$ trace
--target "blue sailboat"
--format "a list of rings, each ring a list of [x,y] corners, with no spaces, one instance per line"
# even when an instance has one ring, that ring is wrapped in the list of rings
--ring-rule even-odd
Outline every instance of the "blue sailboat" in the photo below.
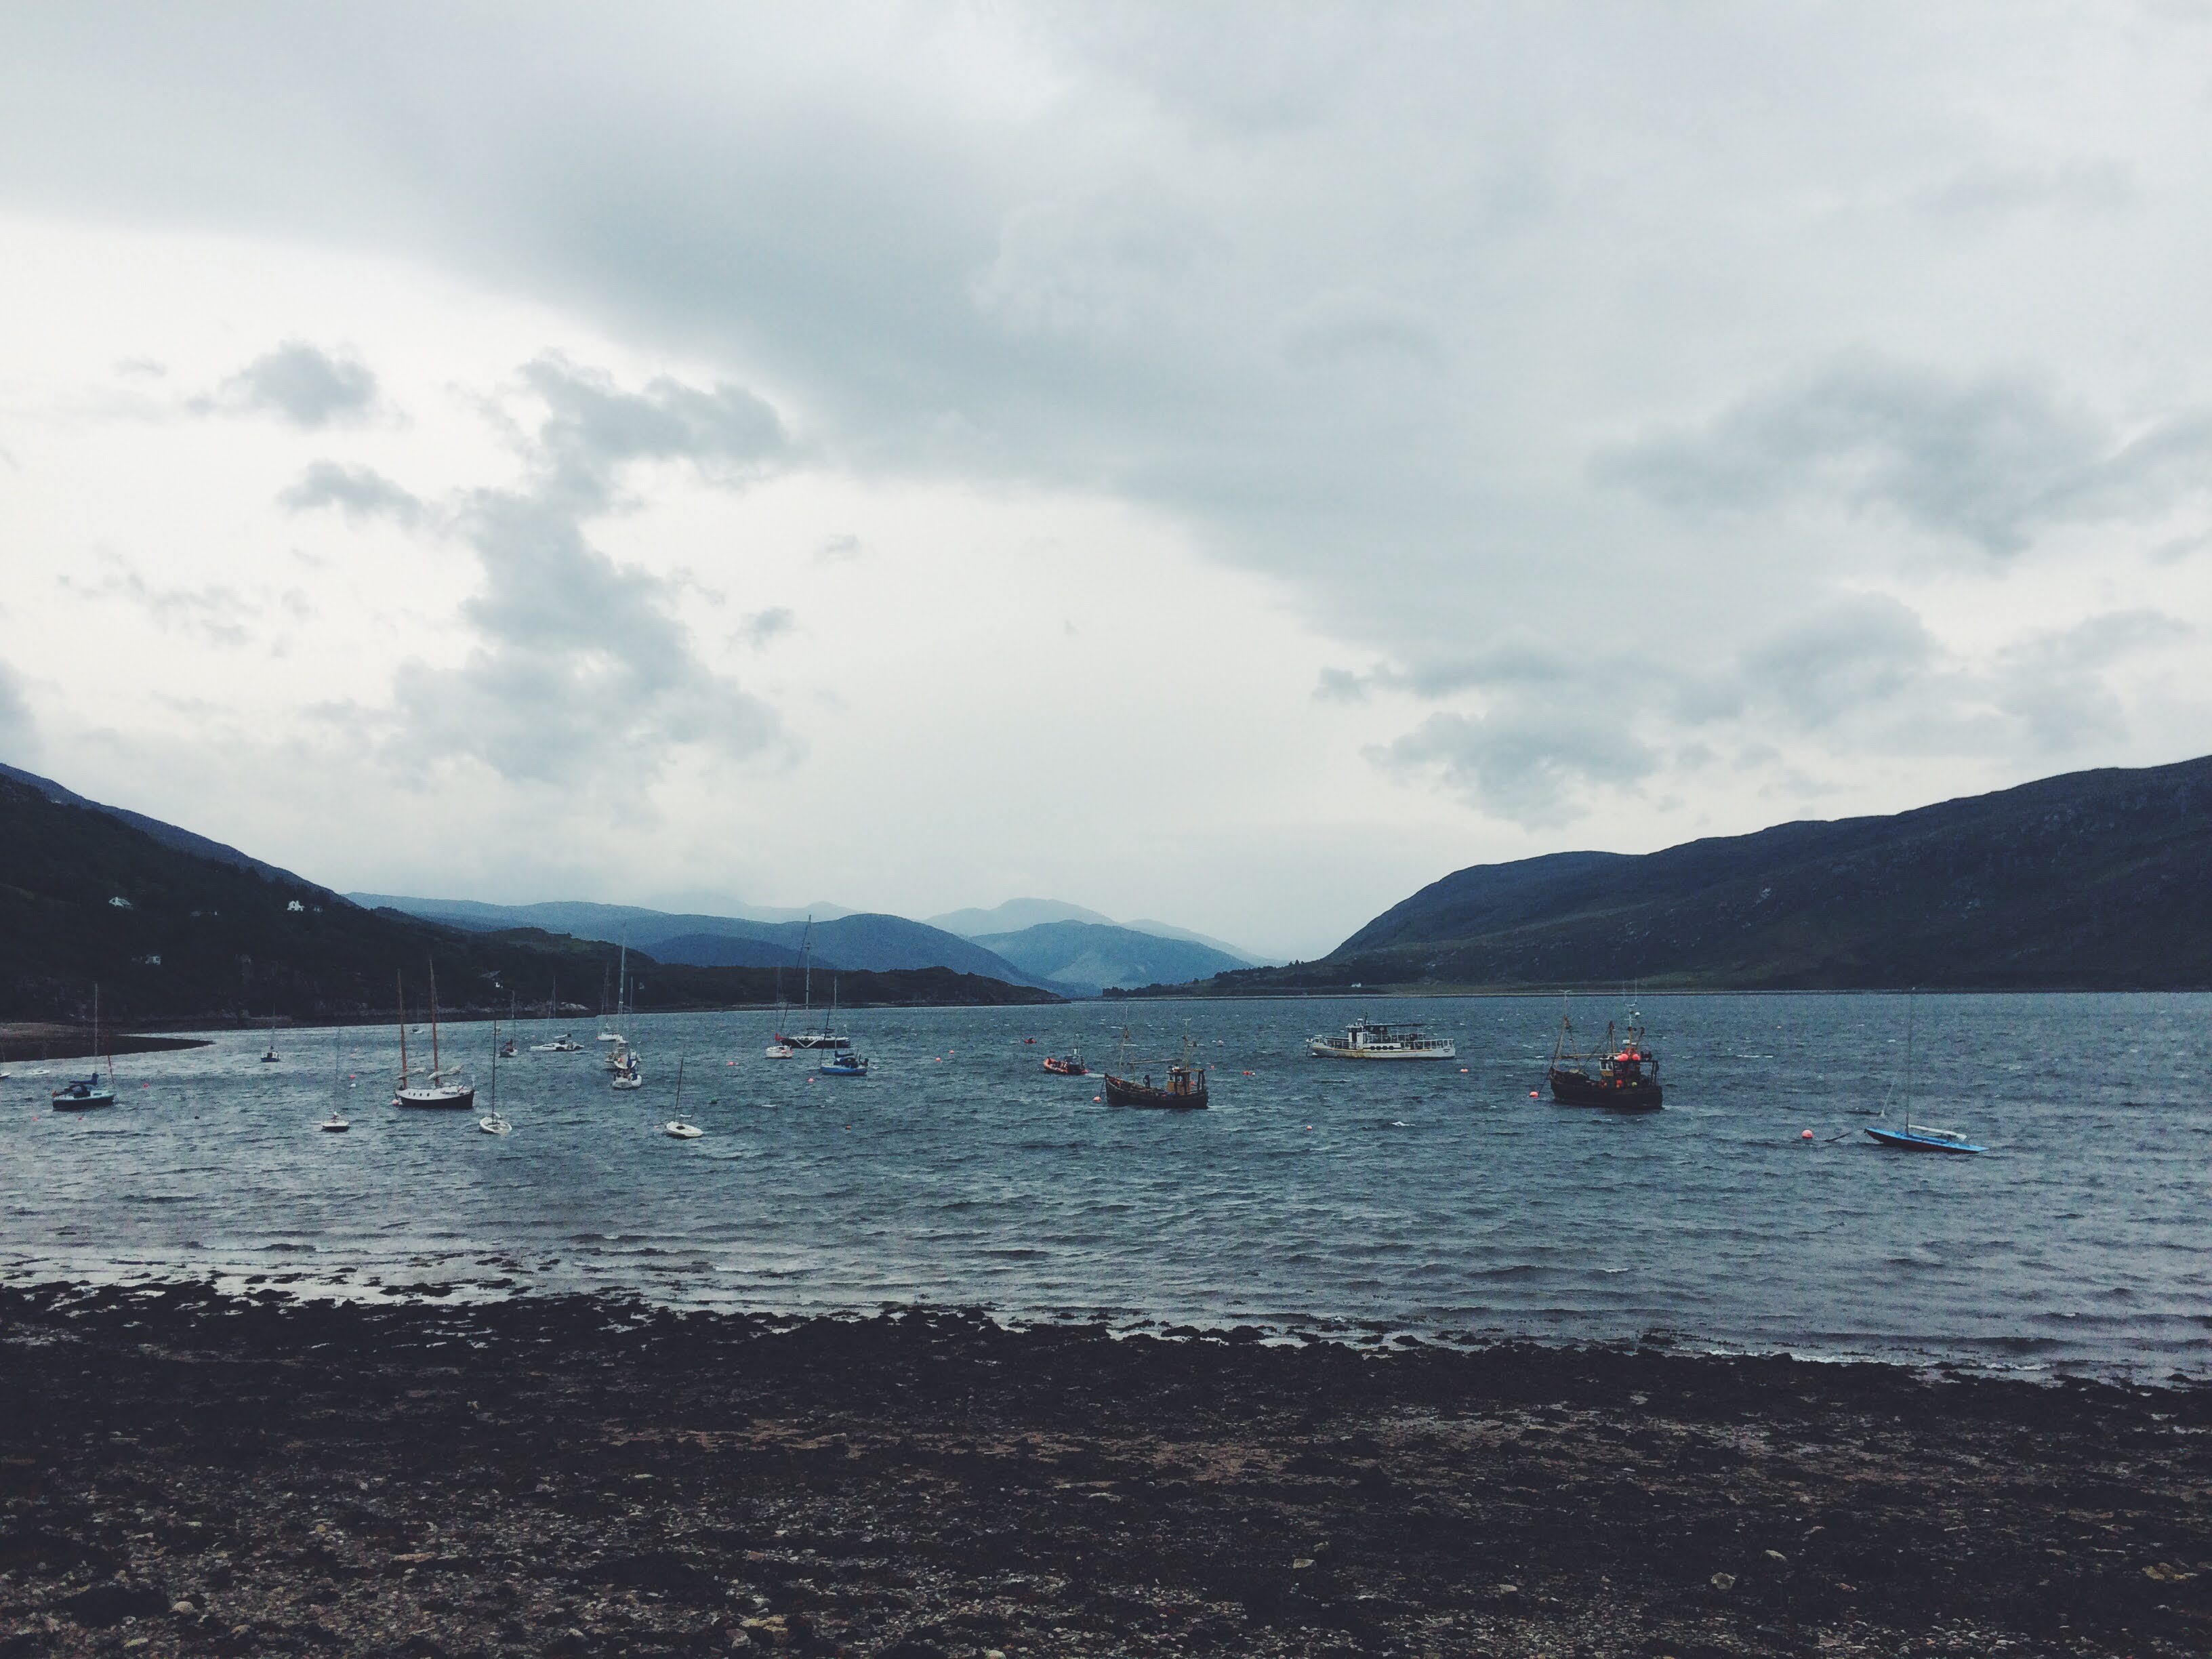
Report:
[[[1864,1133],[1878,1144],[1895,1150],[1963,1155],[1980,1154],[1988,1149],[1970,1141],[1957,1131],[1913,1123],[1911,1112],[1913,1036],[1913,1003],[1909,1000],[1905,1073],[1905,1122],[1902,1129],[1867,1126]]]

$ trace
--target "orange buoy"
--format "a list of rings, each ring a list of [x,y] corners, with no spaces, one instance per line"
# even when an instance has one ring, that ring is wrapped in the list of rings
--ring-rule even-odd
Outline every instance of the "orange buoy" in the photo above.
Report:
[[[1540,1091],[1533,1090],[1529,1091],[1529,1097],[1533,1098],[1536,1098],[1540,1097]]]
[[[1806,1141],[1809,1141],[1814,1139],[1814,1132],[1808,1128],[1801,1132],[1800,1139]]]

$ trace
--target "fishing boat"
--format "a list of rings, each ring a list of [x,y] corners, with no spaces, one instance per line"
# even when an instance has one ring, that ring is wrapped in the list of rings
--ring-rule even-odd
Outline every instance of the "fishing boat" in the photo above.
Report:
[[[433,1041],[433,1064],[421,1083],[413,1082],[406,1049],[406,1028],[404,1012],[404,981],[400,982],[401,1011],[401,1063],[392,1103],[396,1107],[420,1109],[466,1110],[474,1107],[475,1089],[450,1080],[454,1075],[441,1066],[434,964],[430,969],[431,1031]]]
[[[1155,1085],[1150,1073],[1145,1074],[1141,1082],[1109,1072],[1103,1075],[1104,1097],[1109,1105],[1171,1109],[1198,1109],[1208,1107],[1207,1081],[1204,1067],[1196,1063],[1194,1041],[1186,1032],[1181,1059],[1165,1066],[1165,1086]],[[1122,1043],[1126,1052],[1128,1033],[1125,1027]]]
[[[72,1082],[50,1095],[52,1109],[62,1112],[82,1112],[114,1106],[116,1097],[112,1079],[112,1056],[108,1057],[108,1083],[103,1087],[100,1078],[100,987],[95,983],[94,1002],[92,1073],[87,1078]]]
[[[675,1115],[663,1124],[663,1132],[666,1136],[681,1139],[695,1139],[702,1137],[704,1132],[701,1127],[684,1119],[681,1114],[681,1094],[683,1084],[684,1060],[680,1054],[676,1080]]]
[[[851,1046],[848,1038],[834,1032],[834,981],[832,1018],[811,1029],[811,919],[810,915],[802,938],[803,1003],[801,1030],[793,1034],[780,1030],[773,1035],[775,1043],[794,1049],[846,1049]]]
[[[1973,1155],[1985,1152],[1987,1148],[1969,1141],[1961,1132],[1913,1122],[1911,1113],[1913,1072],[1914,1002],[1909,1000],[1903,1091],[1903,1127],[1863,1126],[1865,1133],[1878,1144],[1894,1150],[1958,1155]]]
[[[1042,1062],[1043,1069],[1056,1075],[1073,1076],[1085,1076],[1089,1074],[1088,1068],[1075,1051],[1072,1050],[1066,1055],[1048,1055]]]
[[[1452,1039],[1427,1036],[1419,1024],[1393,1024],[1362,1019],[1353,1021],[1341,1039],[1324,1035],[1310,1038],[1307,1047],[1311,1058],[1382,1061],[1424,1060],[1449,1060],[1455,1058],[1455,1045]]]
[[[1556,1103],[1596,1107],[1623,1111],[1659,1110],[1663,1106],[1657,1055],[1651,1049],[1639,1016],[1632,1012],[1617,1038],[1613,1022],[1607,1023],[1604,1048],[1589,1053],[1571,1051],[1568,1046],[1573,1036],[1571,1018],[1564,1017],[1547,1077],[1553,1099]]]

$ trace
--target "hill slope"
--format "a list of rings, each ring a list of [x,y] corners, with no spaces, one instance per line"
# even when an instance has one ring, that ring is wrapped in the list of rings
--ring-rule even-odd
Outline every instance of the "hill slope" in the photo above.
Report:
[[[1784,824],[1748,836],[1705,840],[1644,855],[1573,853],[1462,870],[1429,885],[1370,922],[1322,961],[1221,977],[1210,989],[1258,992],[1352,983],[1513,987],[1644,983],[1686,988],[1856,988],[1909,986],[2010,988],[2177,988],[2212,987],[2212,757],[2154,769],[2087,771],[1890,816]]]
[[[258,860],[228,845],[128,809],[112,806],[89,799],[52,781],[1,763],[0,779],[9,779],[32,787],[52,802],[88,809],[140,830],[167,848],[250,872],[269,880],[305,888],[313,885],[288,870]],[[347,902],[325,889],[314,889],[332,902]]]
[[[241,854],[202,857],[99,807],[53,799],[40,787],[0,777],[0,1019],[83,1018],[97,981],[106,1016],[115,1023],[205,1022],[274,1016],[318,1019],[380,1016],[393,1004],[395,976],[404,973],[410,1005],[420,1003],[434,960],[442,1003],[450,1010],[503,1011],[512,995],[528,1004],[543,998],[557,979],[570,1008],[587,1006],[617,955],[614,946],[530,929],[469,933],[392,911],[368,909]],[[773,999],[774,969],[665,965],[634,950],[629,959],[641,1009],[710,1006]],[[842,988],[847,1002],[1029,1002],[1051,1000],[1037,988],[934,968],[908,974],[855,975]]]
[[[974,940],[1032,975],[1095,994],[1104,988],[1188,982],[1248,966],[1244,959],[1198,943],[1159,937],[1115,926],[1065,921],[1038,924],[1017,932],[982,936]]]
[[[507,907],[474,902],[357,894],[355,898],[448,924],[484,931],[520,926],[550,928],[650,953],[663,961],[697,965],[792,966],[798,963],[806,922],[770,922],[705,915],[679,915],[631,907],[567,901]],[[812,923],[814,966],[831,972],[902,970],[942,968],[1063,994],[1060,987],[1044,981],[972,941],[926,924],[884,914],[857,913]]]

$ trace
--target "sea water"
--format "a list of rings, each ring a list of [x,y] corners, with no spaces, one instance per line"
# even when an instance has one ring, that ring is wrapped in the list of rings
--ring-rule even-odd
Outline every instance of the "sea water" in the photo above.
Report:
[[[211,1048],[119,1060],[115,1109],[70,1116],[46,1107],[70,1065],[12,1061],[0,1091],[0,1278],[201,1278],[359,1295],[618,1290],[677,1304],[806,1312],[919,1303],[980,1306],[1012,1318],[1098,1317],[1129,1328],[1255,1324],[1344,1334],[1668,1340],[1686,1346],[2160,1376],[2212,1365],[2209,996],[1658,996],[1642,1005],[1662,1064],[1666,1109],[1637,1116],[1553,1105],[1540,1090],[1563,1007],[1559,998],[1190,1001],[854,1012],[852,1033],[874,1065],[866,1079],[819,1077],[810,1057],[766,1059],[773,1018],[758,1012],[637,1018],[647,1086],[612,1092],[599,1054],[525,1054],[498,1066],[509,1137],[479,1133],[474,1113],[403,1112],[388,1104],[398,1036],[392,1028],[279,1031],[272,1065],[262,1030],[214,1034]],[[1043,1056],[1078,1047],[1093,1066],[1115,1063],[1126,1023],[1133,1067],[1159,1076],[1187,1033],[1211,1072],[1212,1109],[1178,1114],[1109,1108],[1097,1079],[1046,1073]],[[1419,1020],[1459,1045],[1453,1062],[1374,1065],[1308,1059],[1303,1040],[1361,1017]],[[1912,1115],[1967,1133],[1987,1154],[1950,1158],[1884,1151],[1861,1131],[1906,1109],[1908,1025]],[[491,1028],[477,1023],[442,1032],[490,1104]],[[1613,998],[1577,998],[1571,1012],[1592,1038],[1626,1009]],[[666,1138],[679,1058],[696,1142]],[[345,1135],[317,1129],[335,1102],[353,1123]]]

